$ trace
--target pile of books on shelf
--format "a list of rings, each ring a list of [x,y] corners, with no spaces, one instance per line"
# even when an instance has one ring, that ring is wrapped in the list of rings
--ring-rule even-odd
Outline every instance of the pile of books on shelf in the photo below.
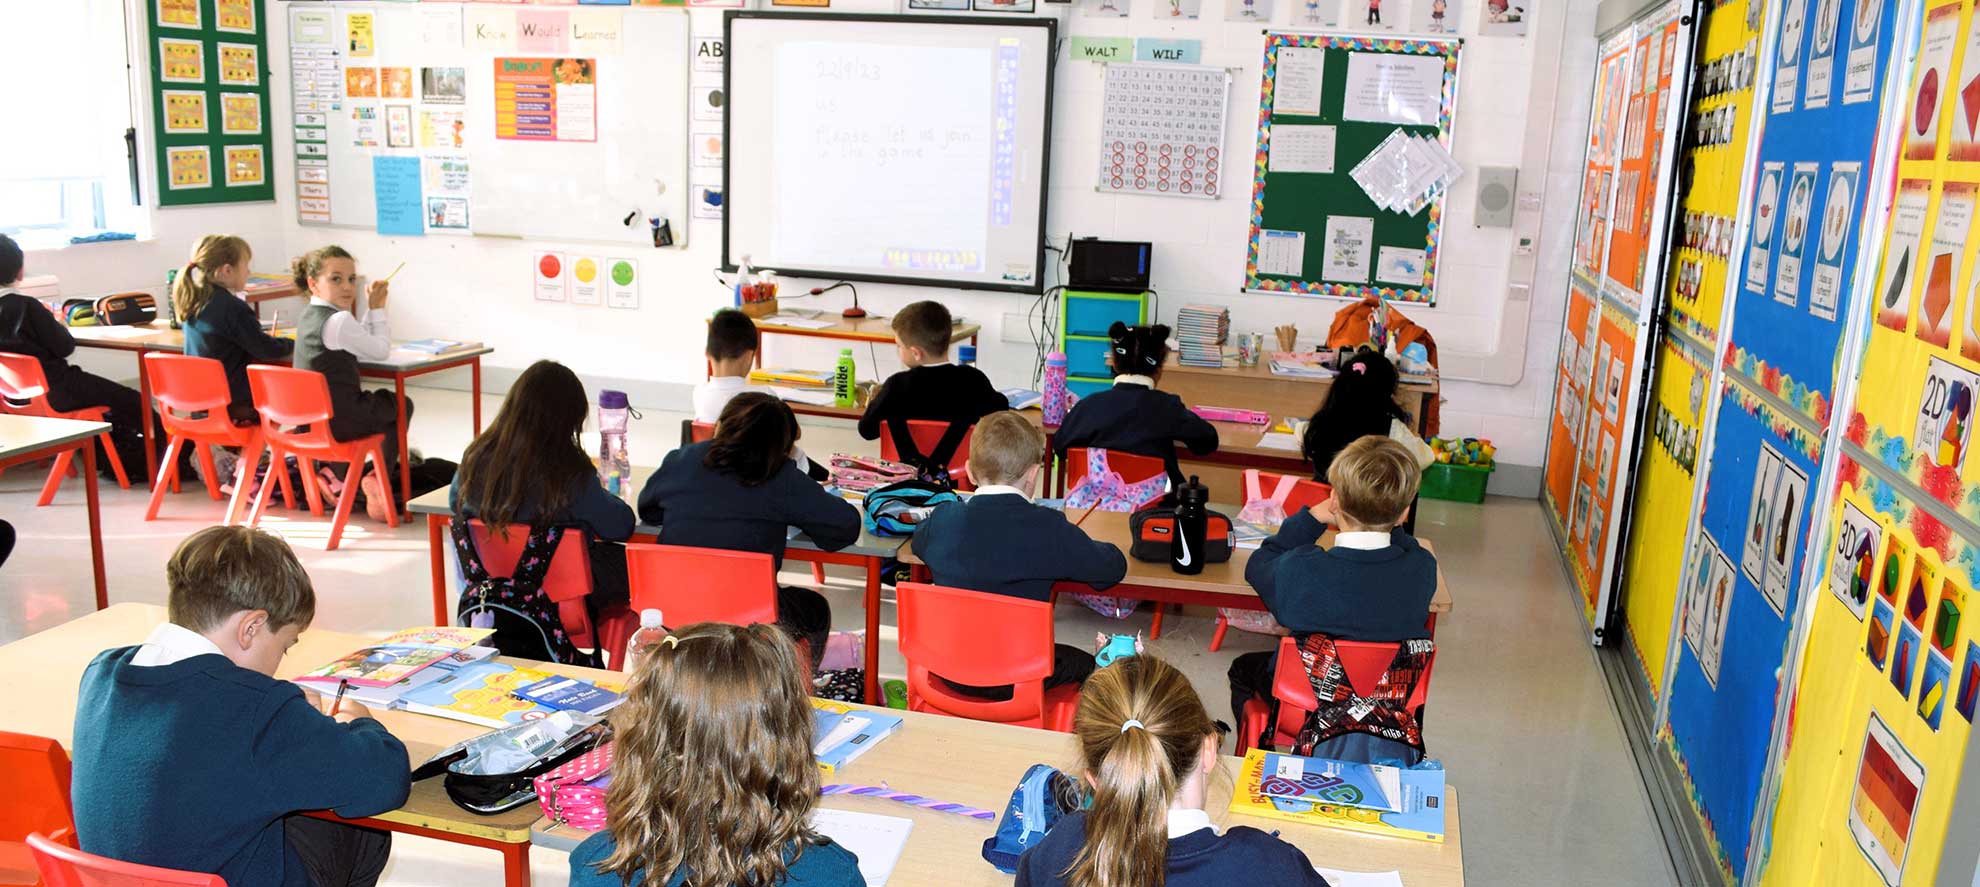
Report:
[[[1223,365],[1223,346],[1229,335],[1229,314],[1227,306],[1193,304],[1184,306],[1179,313],[1177,326],[1178,360],[1181,365],[1197,367],[1218,368]]]

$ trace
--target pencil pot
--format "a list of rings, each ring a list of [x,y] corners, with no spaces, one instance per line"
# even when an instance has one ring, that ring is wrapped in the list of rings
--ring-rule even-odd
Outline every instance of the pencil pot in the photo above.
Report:
[[[1482,504],[1492,468],[1488,466],[1464,465],[1441,463],[1434,463],[1424,470],[1420,491],[1421,498]]]

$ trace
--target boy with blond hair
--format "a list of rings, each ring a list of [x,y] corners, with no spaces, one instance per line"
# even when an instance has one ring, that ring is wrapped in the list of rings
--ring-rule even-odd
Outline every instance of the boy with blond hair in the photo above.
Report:
[[[168,618],[142,644],[105,651],[87,668],[81,683],[74,737],[73,803],[81,850],[137,864],[221,875],[228,884],[315,887],[375,884],[389,857],[390,834],[302,816],[305,811],[329,810],[347,818],[377,815],[403,806],[410,790],[408,752],[362,705],[345,698],[334,716],[328,698],[312,704],[296,684],[273,678],[285,654],[314,617],[313,585],[286,543],[269,533],[242,526],[215,526],[184,540],[167,564]]]
[[[1277,534],[1266,540],[1247,562],[1246,578],[1276,620],[1298,640],[1321,633],[1337,640],[1388,642],[1428,637],[1427,618],[1437,583],[1437,561],[1411,534],[1399,529],[1417,492],[1422,471],[1411,451],[1390,438],[1371,435],[1354,440],[1335,457],[1326,475],[1333,494],[1326,502],[1288,516]],[[1237,656],[1229,670],[1234,717],[1241,723],[1244,704],[1253,697],[1271,699],[1276,652],[1253,652]],[[1339,530],[1330,549],[1316,545],[1330,523]]]
[[[1044,433],[1018,412],[1006,410],[990,414],[978,422],[967,467],[979,486],[969,501],[942,505],[932,512],[911,538],[912,551],[926,564],[936,585],[1042,601],[1049,601],[1055,582],[1080,582],[1102,591],[1124,579],[1127,559],[1115,545],[1091,539],[1059,511],[1032,503],[1045,449]],[[1053,674],[1045,680],[1045,688],[1083,681],[1094,670],[1093,654],[1067,645],[1056,645]],[[987,698],[1009,699],[1010,687],[984,688],[950,683],[958,691]]]

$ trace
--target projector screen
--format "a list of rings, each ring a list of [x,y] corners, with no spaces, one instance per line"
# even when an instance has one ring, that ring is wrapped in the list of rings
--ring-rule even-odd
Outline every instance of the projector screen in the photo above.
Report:
[[[726,14],[724,264],[731,271],[740,263],[803,277],[894,282],[1035,293],[1042,291],[1044,199],[1047,176],[1055,20],[732,12]]]

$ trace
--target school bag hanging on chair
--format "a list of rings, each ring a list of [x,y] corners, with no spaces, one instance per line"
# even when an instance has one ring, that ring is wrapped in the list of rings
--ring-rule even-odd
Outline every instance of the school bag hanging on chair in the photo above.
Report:
[[[1085,450],[1088,473],[1067,493],[1065,504],[1066,510],[1095,508],[1113,512],[1133,512],[1159,500],[1168,492],[1169,480],[1165,472],[1129,484],[1120,473],[1109,466],[1105,448],[1090,447]],[[1076,593],[1069,595],[1076,601],[1097,613],[1112,618],[1124,618],[1135,611],[1140,600],[1093,593]]]
[[[510,577],[492,577],[484,566],[471,536],[468,520],[456,516],[449,524],[461,572],[466,585],[458,603],[456,621],[461,626],[495,628],[495,632],[485,643],[496,648],[502,655],[600,668],[603,660],[598,650],[584,652],[575,645],[564,628],[556,605],[541,587],[565,530],[555,526],[532,526],[522,552]]]
[[[1246,469],[1243,473],[1245,492],[1244,506],[1237,516],[1240,521],[1263,527],[1275,527],[1283,523],[1286,518],[1285,502],[1299,485],[1299,478],[1282,474],[1270,495],[1262,493],[1260,472],[1256,469]],[[1219,607],[1218,612],[1228,626],[1249,632],[1283,637],[1290,632],[1278,623],[1268,611]]]

